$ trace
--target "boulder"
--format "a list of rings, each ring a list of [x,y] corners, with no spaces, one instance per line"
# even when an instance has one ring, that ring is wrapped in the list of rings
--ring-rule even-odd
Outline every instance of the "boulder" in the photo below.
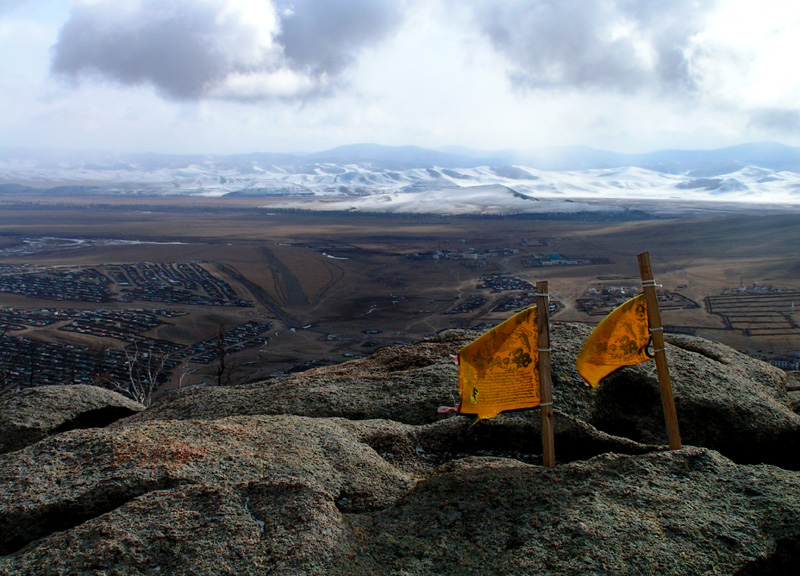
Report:
[[[0,505],[0,554],[8,554],[43,536],[71,528],[116,509],[144,494],[194,484],[211,486],[246,485],[268,478],[272,482],[306,486],[312,491],[326,494],[342,508],[356,510],[387,506],[414,484],[411,476],[390,465],[367,445],[359,441],[356,431],[369,427],[370,423],[352,424],[347,421],[285,416],[265,417],[261,416],[199,421],[161,421],[123,427],[73,431],[48,438],[27,449],[0,456],[0,486],[4,497]]]
[[[47,436],[76,428],[103,427],[117,420],[144,410],[144,406],[110,390],[88,385],[68,385],[66,386],[45,386],[6,392],[0,395],[0,453],[18,450],[35,443]]]

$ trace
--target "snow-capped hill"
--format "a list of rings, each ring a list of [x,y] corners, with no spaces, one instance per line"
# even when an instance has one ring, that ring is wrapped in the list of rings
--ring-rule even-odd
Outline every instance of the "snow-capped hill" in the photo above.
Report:
[[[387,147],[363,145],[307,155],[255,154],[224,156],[97,155],[83,158],[73,154],[34,155],[0,150],[0,194],[23,194],[26,186],[50,193],[64,193],[64,186],[74,191],[128,194],[291,197],[320,199],[319,205],[327,205],[339,199],[354,199],[353,209],[382,206],[384,210],[401,211],[419,210],[441,212],[444,208],[431,208],[436,201],[446,202],[454,212],[501,213],[511,210],[541,210],[548,200],[661,199],[800,204],[800,150],[778,145],[753,145],[713,151],[668,151],[643,155],[623,155],[576,147],[555,150],[549,155],[529,156],[527,164],[522,156],[506,152],[493,154],[435,152],[413,147]],[[580,166],[584,169],[547,170],[543,166]],[[719,166],[735,167],[729,171],[714,171]],[[681,172],[673,170],[678,166],[692,168]],[[704,169],[699,163],[703,159],[709,163]],[[759,163],[744,163],[748,158]]]
[[[730,192],[746,192],[751,190],[746,184],[734,177],[727,178],[702,178],[676,184],[676,188],[687,190],[703,190],[715,194]]]
[[[678,189],[691,191],[693,197],[711,199],[715,197],[731,201],[744,201],[770,203],[797,203],[800,199],[800,174],[789,172],[777,172],[756,167],[747,167],[736,172],[715,178],[706,178],[686,179],[679,182],[674,186]]]
[[[301,200],[291,199],[269,204],[271,208],[301,208],[309,210],[349,211],[395,213],[421,213],[450,215],[463,214],[493,215],[554,212],[561,213],[588,212],[623,212],[624,209],[561,199],[538,199],[522,193],[503,185],[494,184],[463,187],[441,187],[435,190],[412,190],[412,186],[392,193],[379,193],[355,198],[327,196]]]

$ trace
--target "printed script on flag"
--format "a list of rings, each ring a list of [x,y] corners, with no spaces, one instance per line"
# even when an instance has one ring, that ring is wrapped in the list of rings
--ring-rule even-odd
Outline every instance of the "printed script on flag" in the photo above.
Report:
[[[647,347],[650,341],[650,335],[647,314],[647,306],[644,294],[640,294],[618,307],[598,324],[585,342],[577,358],[577,369],[582,378],[595,388],[604,377],[621,367],[638,364],[652,358],[647,353]]]
[[[538,372],[538,333],[536,321],[536,306],[523,311],[510,318],[466,346],[459,351],[459,388],[461,399],[459,413],[477,415],[478,419],[493,418],[503,411],[539,406],[540,400],[540,386]]]

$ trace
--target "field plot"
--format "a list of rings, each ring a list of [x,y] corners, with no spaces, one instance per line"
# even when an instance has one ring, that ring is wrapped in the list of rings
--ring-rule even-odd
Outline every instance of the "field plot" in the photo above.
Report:
[[[750,292],[731,291],[715,296],[709,296],[706,300],[708,312],[722,317],[730,329],[739,331],[748,336],[800,336],[800,327],[795,318],[795,310],[800,313],[800,292],[790,291]]]
[[[276,298],[287,306],[317,306],[329,290],[345,275],[340,262],[348,259],[344,257],[336,257],[321,251],[317,253],[312,247],[278,244],[260,249],[265,261],[268,265],[272,280],[268,291],[272,291]]]
[[[583,297],[577,300],[578,305],[588,316],[604,316],[642,291],[635,286],[631,286],[624,289],[620,288],[604,289],[599,290],[595,289],[591,292],[584,293]],[[687,310],[701,307],[693,300],[677,292],[659,291],[657,295],[660,311],[668,311]]]

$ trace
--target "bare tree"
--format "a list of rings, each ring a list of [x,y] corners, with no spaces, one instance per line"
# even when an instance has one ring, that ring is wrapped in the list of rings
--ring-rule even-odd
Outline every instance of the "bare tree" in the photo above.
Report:
[[[228,386],[234,383],[233,376],[238,366],[236,362],[228,358],[225,343],[225,326],[224,322],[219,325],[216,347],[217,359],[216,378],[217,386]]]
[[[184,379],[189,375],[193,374],[197,370],[194,368],[190,369],[188,365],[186,365],[181,372],[178,382],[178,387],[177,387],[180,392],[184,387]]]
[[[139,352],[138,343],[134,342],[133,346],[122,350],[126,359],[126,366],[128,378],[125,383],[115,382],[113,388],[145,406],[150,406],[159,377],[163,374],[168,356],[164,355],[155,355],[151,352]]]

